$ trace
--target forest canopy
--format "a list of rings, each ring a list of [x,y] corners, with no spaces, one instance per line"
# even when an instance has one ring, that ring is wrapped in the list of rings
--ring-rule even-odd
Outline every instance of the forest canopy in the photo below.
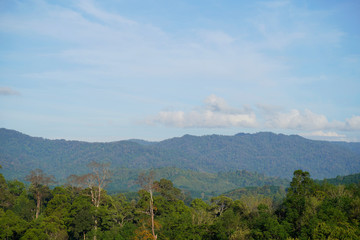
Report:
[[[107,176],[107,165],[94,165],[97,171],[78,179],[89,184],[70,184],[50,188],[51,181],[33,182],[28,186],[18,180],[6,180],[0,173],[0,239],[192,239],[359,239],[360,233],[360,184],[340,185],[336,186],[325,182],[320,183],[313,181],[309,173],[301,170],[295,171],[290,185],[282,199],[272,197],[270,193],[275,188],[267,187],[249,189],[244,196],[238,190],[235,194],[215,196],[207,202],[200,198],[192,199],[166,179],[156,180],[146,173],[139,178],[142,182],[142,189],[137,192],[136,198],[129,200],[122,194],[108,195],[104,188]],[[41,173],[46,180],[53,179],[45,173]],[[28,176],[33,176],[35,172],[31,172]]]

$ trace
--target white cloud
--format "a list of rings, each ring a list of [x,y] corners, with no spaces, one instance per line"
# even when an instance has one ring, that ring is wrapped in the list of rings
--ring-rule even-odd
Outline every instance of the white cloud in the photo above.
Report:
[[[189,112],[177,111],[162,111],[155,117],[148,120],[147,123],[152,124],[161,124],[173,127],[188,128],[213,128],[236,127],[256,127],[256,118],[255,114],[246,108],[241,109],[233,108],[229,107],[225,101],[225,100],[214,95],[212,95],[204,100],[205,105]]]
[[[316,131],[314,132],[325,137],[327,133],[329,138],[334,131],[353,131],[360,130],[360,116],[354,116],[344,121],[329,121],[325,115],[315,113],[307,109],[303,111],[298,110],[294,109],[288,112],[281,111],[281,109],[275,107],[273,108],[266,106],[259,105],[258,107],[263,111],[264,117],[264,122],[265,126],[274,129],[287,129],[291,130],[312,131]],[[324,133],[322,130],[329,130],[329,132]]]
[[[273,129],[292,130],[304,132],[312,131],[303,135],[309,136],[341,138],[346,135],[337,133],[337,131],[353,131],[360,130],[360,116],[355,116],[344,121],[329,121],[325,115],[315,113],[306,108],[303,112],[295,108],[290,111],[283,111],[281,107],[264,104],[257,104],[258,114],[250,107],[235,108],[229,106],[225,100],[215,95],[210,95],[204,101],[204,105],[187,112],[179,110],[177,111],[162,111],[154,117],[148,119],[147,124],[159,124],[172,127],[185,128],[221,128],[234,127],[253,128],[258,127],[264,129]]]
[[[0,96],[9,96],[20,95],[20,93],[19,92],[12,89],[13,88],[5,87],[0,87]]]
[[[344,134],[340,134],[334,131],[312,131],[314,132],[310,132],[300,133],[300,135],[304,137],[318,140],[322,140],[341,141],[350,141],[350,139]]]
[[[339,138],[343,138],[347,136],[343,134],[339,134],[333,131],[323,132],[325,131],[315,131],[313,132],[300,134],[304,136],[317,137],[324,137]]]
[[[353,130],[360,130],[360,116],[354,116],[351,118],[346,120],[345,125],[346,125],[346,129]]]
[[[303,113],[296,109],[294,109],[289,112],[278,112],[272,115],[267,117],[268,118],[266,124],[267,125],[273,128],[285,129],[308,130],[324,129],[328,128],[330,124],[326,117],[326,116],[314,113],[307,109]]]

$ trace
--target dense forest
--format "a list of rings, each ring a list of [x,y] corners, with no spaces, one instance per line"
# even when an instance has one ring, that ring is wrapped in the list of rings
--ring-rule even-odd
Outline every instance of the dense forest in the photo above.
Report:
[[[148,173],[153,170],[156,180],[163,178],[171,180],[174,186],[188,193],[193,197],[203,198],[208,199],[214,196],[219,195],[237,188],[250,187],[258,187],[266,185],[279,186],[287,187],[290,181],[287,179],[283,179],[275,177],[269,177],[262,174],[249,172],[245,170],[241,170],[225,172],[211,173],[188,170],[171,167],[163,167],[165,168],[160,168],[144,170],[138,169],[129,169],[125,168],[113,170],[111,181],[106,189],[110,194],[118,192],[133,192],[138,190],[138,185],[134,184],[140,174],[144,172]]]
[[[94,162],[90,164],[92,170],[87,174],[69,176],[67,184],[50,188],[56,179],[39,169],[28,172],[26,179],[30,184],[25,184],[17,180],[6,180],[0,173],[0,239],[132,239],[136,240],[143,239],[260,239],[360,239],[360,183],[334,186],[326,181],[320,183],[314,182],[307,171],[295,170],[289,187],[286,192],[283,188],[267,186],[238,189],[212,198],[208,201],[198,198],[194,199],[174,186],[172,182],[166,179],[154,180],[153,172],[138,174],[137,183],[141,188],[133,199],[129,200],[122,194],[109,194],[103,189],[109,182],[109,165]],[[285,196],[279,199],[282,192]]]
[[[307,139],[296,135],[287,135],[264,132],[253,134],[240,133],[232,136],[213,135],[203,136],[195,136],[187,135],[158,142],[149,142],[138,140],[131,140],[103,143],[93,143],[77,141],[52,140],[29,136],[16,131],[0,128],[0,164],[4,167],[3,174],[7,179],[23,179],[28,173],[28,169],[45,168],[48,174],[52,174],[58,179],[64,179],[71,174],[84,174],[88,170],[83,167],[92,161],[109,162],[114,169],[144,169],[170,167],[209,173],[227,172],[237,170],[243,170],[260,173],[269,176],[290,179],[294,170],[299,169],[312,172],[312,177],[316,179],[331,178],[340,175],[347,175],[360,172],[360,143],[316,141]]]

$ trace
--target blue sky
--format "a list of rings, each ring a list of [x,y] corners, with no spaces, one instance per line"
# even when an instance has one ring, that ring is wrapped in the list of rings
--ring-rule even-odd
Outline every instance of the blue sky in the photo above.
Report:
[[[232,135],[241,132],[252,133],[262,131],[289,134],[297,134],[313,139],[360,141],[360,1],[217,1],[213,0],[201,1],[124,0],[104,1],[59,1],[31,0],[27,1],[3,0],[0,4],[0,127],[17,130],[30,135],[54,139],[97,141],[110,141],[137,138],[149,140],[158,140],[190,134],[197,135],[219,134]]]

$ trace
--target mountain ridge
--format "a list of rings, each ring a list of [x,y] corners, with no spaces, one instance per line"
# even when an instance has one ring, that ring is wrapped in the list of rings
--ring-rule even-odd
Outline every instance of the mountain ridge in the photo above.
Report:
[[[8,177],[24,177],[31,169],[42,168],[58,178],[65,178],[71,174],[81,174],[87,171],[85,165],[92,161],[110,162],[113,168],[127,168],[144,169],[164,167],[177,167],[183,169],[189,169],[201,172],[223,172],[235,170],[245,170],[283,178],[290,178],[294,170],[301,169],[311,172],[313,178],[328,178],[360,172],[360,143],[333,142],[310,140],[297,135],[288,135],[263,132],[253,134],[245,133],[239,133],[232,136],[218,135],[193,136],[188,134],[181,137],[172,138],[157,142],[150,142],[142,140],[125,140],[113,142],[99,142],[93,143],[70,140],[53,140],[37,137],[32,137],[16,131],[0,128],[0,163],[3,167],[4,174]]]

